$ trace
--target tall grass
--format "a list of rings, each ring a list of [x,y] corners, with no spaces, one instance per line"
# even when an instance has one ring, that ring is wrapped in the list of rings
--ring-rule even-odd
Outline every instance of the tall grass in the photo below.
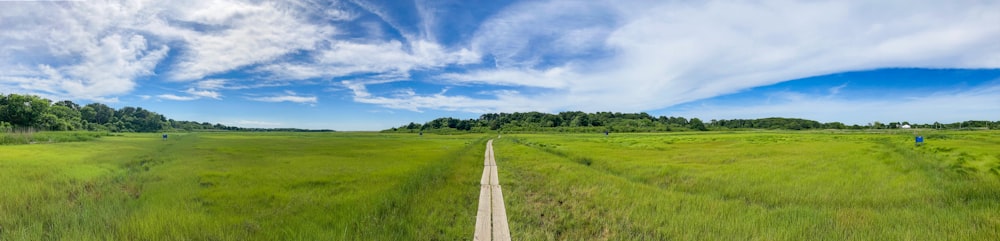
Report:
[[[71,142],[88,141],[104,136],[109,135],[105,132],[71,131],[58,131],[54,132],[46,131],[38,131],[32,128],[17,127],[19,128],[11,128],[3,130],[0,130],[0,145],[26,144],[41,143]]]
[[[927,132],[925,146],[914,146],[912,133],[823,132],[771,132],[574,135],[540,134],[507,134],[493,142],[513,239],[522,240],[996,240],[1000,234],[1000,149],[1000,131]],[[129,134],[103,137],[92,141],[0,146],[0,240],[457,240],[472,237],[485,139],[482,135],[391,134],[375,133],[180,133],[163,142],[158,134]]]
[[[720,134],[714,133],[587,135],[508,135],[494,143],[504,189],[512,237],[522,240],[931,240],[995,240],[1000,235],[1000,184],[990,168],[1000,162],[996,132],[937,133],[951,138],[929,138],[926,146],[914,146],[911,133],[748,132]]]
[[[169,141],[161,141],[158,135],[131,134],[103,138],[90,142],[8,146],[0,148],[0,240],[421,240],[464,239],[471,234],[478,183],[476,164],[481,162],[484,141],[479,136],[393,135],[364,133],[198,133],[194,134],[172,134]]]

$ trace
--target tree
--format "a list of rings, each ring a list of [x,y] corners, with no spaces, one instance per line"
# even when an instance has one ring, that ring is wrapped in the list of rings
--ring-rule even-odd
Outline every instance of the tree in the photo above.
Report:
[[[33,95],[26,95],[10,94],[4,99],[3,103],[0,103],[0,121],[9,122],[15,126],[30,127],[40,127],[41,116],[45,114],[50,104],[49,100]]]
[[[112,108],[100,103],[91,103],[81,108],[81,114],[83,119],[90,122],[103,125],[111,121],[111,118],[115,116],[115,112]]]
[[[691,118],[690,121],[689,128],[696,130],[703,131],[707,131],[707,129],[703,122],[700,119],[696,118]]]
[[[62,106],[67,107],[73,110],[79,111],[81,107],[77,104],[69,100],[64,100],[62,101],[56,102],[55,101],[54,106]]]
[[[577,115],[571,120],[570,125],[572,127],[584,127],[589,125],[590,123],[589,118],[585,114],[583,115]]]
[[[53,115],[58,119],[58,126],[50,126],[47,128],[51,129],[55,128],[59,130],[73,130],[82,128],[82,124],[81,113],[77,110],[75,110],[70,107],[66,105],[59,105],[58,103],[50,107],[48,112]]]
[[[456,129],[460,130],[464,130],[466,131],[471,130],[471,125],[470,121],[466,120],[462,120],[457,124]]]

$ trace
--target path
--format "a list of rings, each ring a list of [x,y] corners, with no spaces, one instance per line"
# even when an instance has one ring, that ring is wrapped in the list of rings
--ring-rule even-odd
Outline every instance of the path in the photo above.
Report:
[[[502,193],[497,174],[497,167],[495,162],[492,144],[492,139],[487,142],[485,154],[484,169],[483,175],[481,179],[481,187],[474,240],[492,240],[509,241],[510,237],[509,230]]]

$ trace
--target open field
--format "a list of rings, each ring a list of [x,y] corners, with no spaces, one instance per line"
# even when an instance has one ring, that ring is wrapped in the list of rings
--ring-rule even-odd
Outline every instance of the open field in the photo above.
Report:
[[[1000,163],[1000,132],[925,132],[928,144],[914,147],[912,133],[878,134],[822,132],[764,132],[594,135],[507,135],[495,142],[496,163],[501,167],[511,233],[514,240],[668,240],[673,239],[696,240],[996,240],[1000,237],[1000,179],[993,173]]]
[[[493,143],[512,240],[997,240],[1000,234],[1000,131],[922,131],[928,143],[915,148],[911,132],[881,133],[815,131],[811,132],[769,132],[750,131],[635,134],[505,134]],[[163,142],[157,134],[132,134],[100,137],[92,141],[0,146],[0,240],[467,240],[473,237],[487,135],[432,135],[361,133],[180,133]]]
[[[105,137],[87,142],[0,146],[0,240],[358,240],[405,240],[464,239],[470,237],[475,216],[485,141],[481,136],[441,136],[391,135],[363,133],[271,134],[237,133],[172,134],[169,141],[161,141],[158,134],[135,134]]]

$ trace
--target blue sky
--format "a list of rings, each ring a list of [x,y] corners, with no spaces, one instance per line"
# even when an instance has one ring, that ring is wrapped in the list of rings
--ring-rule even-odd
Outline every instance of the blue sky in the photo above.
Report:
[[[698,117],[706,120],[781,116],[860,124],[876,121],[947,122],[974,119],[1000,120],[1000,24],[1000,2],[990,1],[553,1],[360,1],[209,1],[93,0],[89,1],[0,1],[0,93],[30,93],[57,100],[68,99],[81,103],[100,102],[116,107],[140,106],[174,118],[248,127],[287,127],[346,130],[375,130],[442,117],[475,118],[486,112],[540,111],[544,112],[575,111],[647,112],[656,115]]]

